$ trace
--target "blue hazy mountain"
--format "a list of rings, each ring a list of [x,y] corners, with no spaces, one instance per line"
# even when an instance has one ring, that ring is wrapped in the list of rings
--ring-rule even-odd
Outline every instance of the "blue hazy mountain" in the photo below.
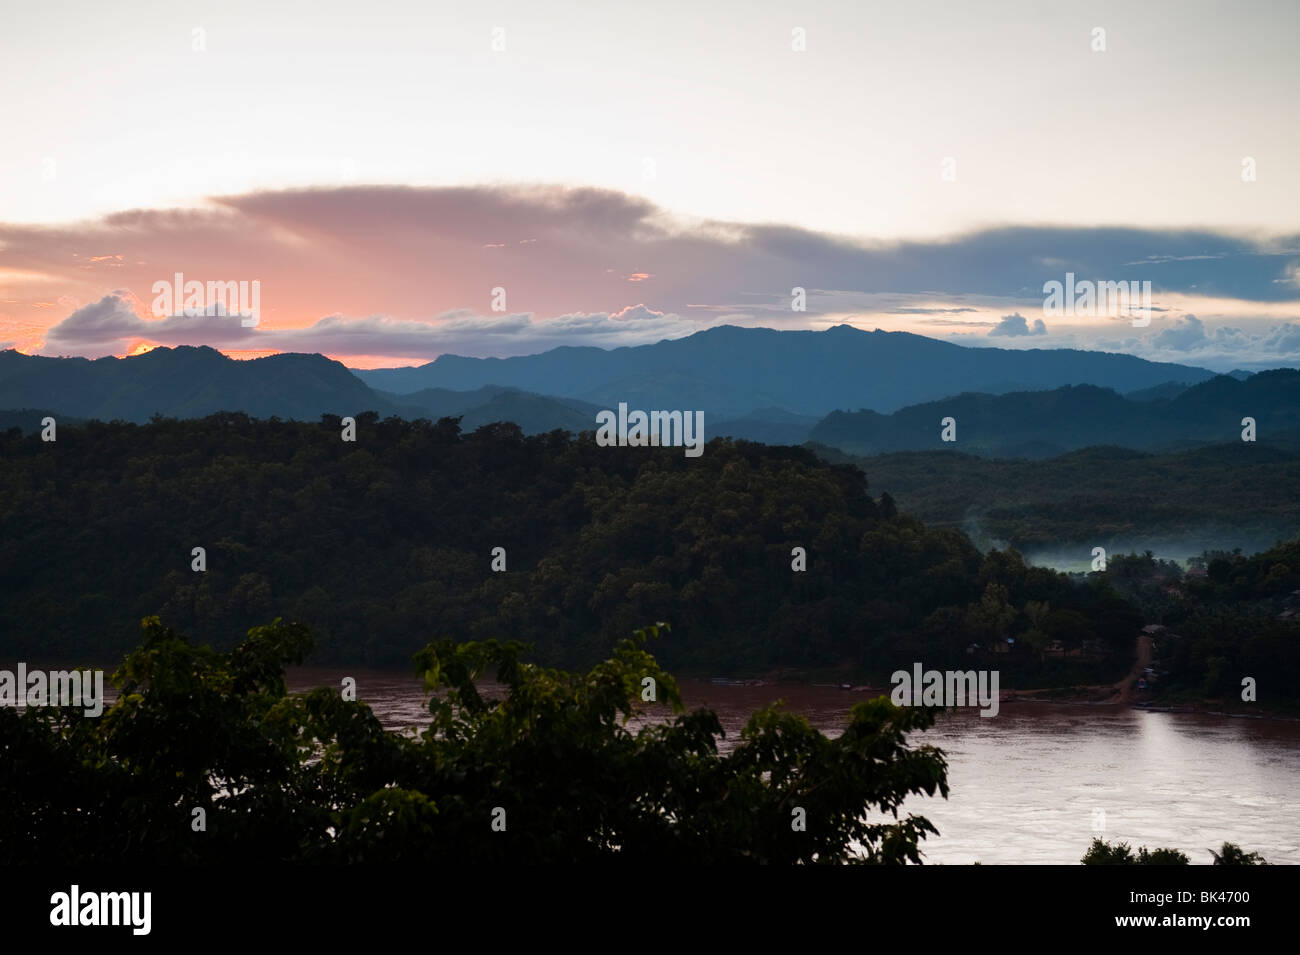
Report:
[[[1149,448],[1219,441],[1233,421],[1252,413],[1274,438],[1293,395],[1285,375],[1215,376],[1202,369],[1143,361],[1132,356],[1062,350],[1022,351],[963,347],[904,333],[864,332],[843,325],[820,333],[722,327],[654,345],[615,349],[563,348],[525,358],[479,360],[448,356],[418,368],[357,372],[321,355],[285,354],[238,362],[209,347],[160,348],[131,358],[47,358],[0,351],[0,409],[48,409],[65,418],[147,420],[153,414],[190,418],[221,411],[312,420],[322,415],[367,412],[408,417],[460,416],[465,431],[496,421],[513,421],[527,433],[594,430],[596,411],[626,402],[630,408],[704,410],[707,437],[729,436],[775,444],[798,444],[810,439],[858,453],[936,448],[939,417],[958,416],[960,449],[977,453],[1040,457],[1099,442]],[[401,390],[430,376],[451,378],[450,384]],[[464,387],[476,374],[510,378]],[[963,382],[983,382],[982,389],[952,396]],[[927,401],[897,404],[912,393],[932,395]],[[30,411],[14,422],[28,429],[37,418]],[[521,387],[519,379],[553,389],[548,392]],[[871,402],[893,412],[837,410],[872,407]],[[808,411],[834,399],[845,399],[825,411]],[[1062,389],[1055,376],[1072,382]]]
[[[742,417],[711,422],[706,420],[706,433],[707,437],[726,436],[769,444],[794,445],[802,444],[821,419],[815,416],[799,415],[776,407],[756,410]]]
[[[465,391],[492,385],[588,402],[607,409],[625,400],[631,408],[701,410],[718,420],[742,418],[758,410],[776,408],[799,415],[820,417],[836,409],[869,408],[881,413],[963,392],[999,393],[1057,388],[1069,384],[1090,384],[1124,393],[1177,381],[1193,384],[1215,376],[1204,368],[1148,361],[1128,355],[1064,349],[1022,350],[961,346],[909,333],[859,330],[845,324],[820,332],[719,326],[679,339],[609,350],[592,347],[559,347],[540,354],[501,359],[445,355],[421,366],[354,371],[367,385],[400,395],[431,388]]]
[[[155,414],[178,418],[199,417],[220,411],[241,411],[253,416],[314,420],[324,413],[351,415],[370,409],[384,415],[407,413],[408,409],[377,395],[340,363],[317,354],[280,354],[247,361],[234,360],[211,348],[184,346],[158,349],[127,358],[53,358],[25,355],[11,350],[0,352],[0,408],[48,408],[61,415],[108,420],[146,421]]]
[[[0,431],[6,431],[11,428],[18,428],[25,434],[41,432],[43,419],[54,416],[59,425],[78,425],[86,423],[81,419],[58,413],[50,409],[18,408],[20,409],[0,409]]]
[[[890,415],[867,410],[831,413],[807,434],[810,441],[859,455],[928,450],[951,450],[983,456],[1041,458],[1099,444],[1152,451],[1169,451],[1200,445],[1240,441],[1245,417],[1255,420],[1256,443],[1300,448],[1300,370],[1281,369],[1256,373],[1243,380],[1223,374],[1177,392],[1173,397],[1125,397],[1110,389],[1083,384],[1048,391],[1020,392],[999,395],[968,393],[904,408]],[[943,442],[941,421],[954,418],[956,441]]]
[[[340,363],[317,354],[282,354],[246,361],[232,359],[209,347],[160,348],[129,358],[51,358],[0,351],[0,410],[0,425],[0,429],[17,426],[28,432],[37,429],[42,418],[49,414],[65,425],[84,419],[146,421],[155,414],[179,418],[201,417],[219,411],[241,411],[253,417],[316,420],[323,414],[355,415],[366,410],[409,418],[459,416],[464,431],[499,421],[514,422],[530,435],[560,428],[575,432],[594,429],[597,408],[572,399],[529,394],[514,388],[488,386],[471,392],[428,389],[402,396],[373,390]]]

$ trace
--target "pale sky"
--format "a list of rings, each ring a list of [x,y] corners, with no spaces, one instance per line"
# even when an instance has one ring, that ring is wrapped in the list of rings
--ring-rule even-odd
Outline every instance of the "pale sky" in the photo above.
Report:
[[[223,3],[133,2],[112,5],[46,1],[7,7],[0,37],[0,185],[0,344],[39,348],[45,329],[114,292],[148,298],[148,275],[182,267],[156,249],[133,284],[56,279],[72,263],[150,243],[140,228],[104,216],[203,209],[205,231],[231,207],[211,200],[263,191],[389,186],[510,190],[525,185],[605,189],[648,204],[679,234],[705,222],[789,227],[840,242],[946,241],[993,228],[1199,230],[1287,251],[1300,231],[1299,2],[689,2]],[[439,295],[441,262],[428,261],[418,278],[431,286],[423,311],[390,303],[384,288],[330,296],[328,275],[310,305],[265,287],[270,319],[297,328],[331,315],[440,323],[449,311],[480,308],[477,301]],[[1290,293],[1266,308],[1183,287],[1190,297],[1165,307],[1196,311],[1200,321],[1282,323],[1300,314]],[[638,304],[683,315],[670,295],[656,301],[653,278],[628,296],[568,296],[563,314],[617,311]],[[293,243],[385,244],[407,228],[370,219],[364,233],[294,234]],[[993,323],[1033,301],[1009,288],[979,316]],[[774,293],[741,283],[691,304],[732,306],[735,292]],[[858,301],[835,317],[880,324],[879,315]],[[966,289],[936,285],[936,308]],[[57,231],[63,244],[35,240],[33,228]],[[58,250],[63,265],[18,246]],[[1266,282],[1288,283],[1288,258]],[[609,267],[634,275],[645,267],[620,260]],[[733,321],[753,323],[760,316],[732,308]],[[527,306],[534,322],[561,314]],[[925,334],[958,335],[963,330],[913,328]]]
[[[365,182],[442,185],[529,181],[603,187],[641,194],[676,213],[746,222],[780,222],[857,236],[939,235],[993,223],[1125,224],[1300,231],[1299,4],[1291,2],[757,2],[373,2],[71,3],[7,4],[0,48],[4,71],[0,220],[41,223],[261,188],[335,183],[350,174]],[[1256,158],[1259,179],[1247,189],[1238,174],[1245,156]],[[1105,28],[1105,52],[1093,52],[1092,28]],[[945,157],[955,159],[956,182],[940,179]],[[806,51],[791,50],[795,27],[805,29]],[[495,27],[504,30],[504,52],[491,50]],[[41,176],[47,157],[56,163],[52,182]],[[205,30],[202,53],[192,49],[197,28]],[[646,158],[654,161],[654,181],[644,180]]]

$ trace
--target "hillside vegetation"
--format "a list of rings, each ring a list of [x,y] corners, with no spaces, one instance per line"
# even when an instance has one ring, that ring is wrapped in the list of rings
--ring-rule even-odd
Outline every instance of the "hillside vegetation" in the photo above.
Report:
[[[826,446],[809,446],[829,462],[854,464],[866,473],[874,489],[891,494],[902,509],[931,524],[962,528],[981,546],[1012,546],[1029,556],[1089,563],[1092,546],[1190,556],[1207,549],[1263,550],[1279,540],[1300,536],[1300,451],[1238,441],[1172,453],[1152,454],[1110,446],[1093,447],[1042,460],[986,458],[954,451],[907,452],[864,457],[848,455]]]
[[[860,470],[825,463],[807,450],[714,439],[700,458],[686,458],[679,448],[609,448],[559,432],[528,438],[515,425],[495,424],[464,434],[455,419],[407,421],[360,414],[355,444],[341,441],[338,418],[310,424],[226,414],[195,420],[61,428],[53,444],[11,429],[0,442],[0,655],[56,658],[79,654],[120,654],[133,645],[140,618],[158,612],[166,624],[222,647],[254,624],[278,616],[312,627],[320,660],[402,664],[432,637],[519,639],[534,645],[531,660],[583,666],[606,656],[617,639],[648,622],[667,621],[674,628],[658,650],[664,662],[700,671],[765,672],[773,668],[835,669],[883,680],[895,669],[994,659],[1008,679],[1106,678],[1127,668],[1142,618],[1100,579],[1077,583],[1055,572],[1027,567],[1015,552],[981,553],[957,528],[932,528],[870,495]],[[1053,641],[1084,653],[1071,661],[1044,658],[1039,650]],[[193,570],[193,548],[206,548],[206,571]],[[806,571],[792,570],[795,547],[806,550]],[[493,549],[504,548],[505,572],[493,572]]]

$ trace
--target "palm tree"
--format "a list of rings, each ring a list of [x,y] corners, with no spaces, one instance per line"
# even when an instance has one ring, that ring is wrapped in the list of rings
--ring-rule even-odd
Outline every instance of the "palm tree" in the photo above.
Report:
[[[1266,865],[1267,863],[1260,854],[1255,852],[1247,853],[1235,844],[1225,841],[1219,852],[1209,850],[1214,859],[1213,865]]]

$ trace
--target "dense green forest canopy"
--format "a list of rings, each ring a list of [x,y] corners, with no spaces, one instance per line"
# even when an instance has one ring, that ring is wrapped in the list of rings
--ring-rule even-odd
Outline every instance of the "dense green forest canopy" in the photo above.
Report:
[[[818,455],[833,463],[853,463],[869,475],[874,489],[891,494],[900,508],[932,525],[961,527],[981,546],[1014,547],[1031,559],[1043,554],[1064,561],[1072,554],[1082,563],[1088,562],[1092,546],[1188,556],[1215,548],[1262,550],[1280,540],[1300,536],[1300,451],[1240,441],[1157,455],[1103,445],[1040,460],[986,458],[956,450],[917,451],[858,458],[825,446],[812,446]]]
[[[1209,552],[1191,561],[1189,570],[1150,554],[1119,556],[1111,560],[1106,571],[1112,586],[1142,610],[1147,620],[1166,628],[1155,637],[1155,648],[1161,662],[1161,692],[1241,703],[1244,677],[1257,683],[1255,702],[1294,709],[1300,677],[1300,540],[1292,540],[1250,556],[1235,552]]]
[[[1083,865],[1189,865],[1191,859],[1180,850],[1169,848],[1158,848],[1151,850],[1142,845],[1135,854],[1128,843],[1120,842],[1111,843],[1100,838],[1094,838],[1081,861]],[[1218,851],[1211,849],[1206,850],[1212,858],[1212,865],[1268,865],[1267,861],[1257,852],[1248,852],[1235,844],[1225,840]]]
[[[358,416],[356,442],[343,442],[337,417],[311,423],[253,419],[233,412],[196,420],[157,419],[145,426],[118,422],[60,428],[55,443],[13,429],[0,437],[0,654],[34,659],[92,655],[116,657],[133,645],[137,620],[158,612],[164,623],[225,649],[233,635],[275,615],[308,624],[317,638],[317,661],[401,665],[435,633],[462,639],[502,638],[530,643],[533,660],[551,665],[587,665],[606,656],[621,636],[653,620],[673,624],[659,651],[666,664],[695,671],[767,672],[774,668],[837,669],[881,680],[914,662],[969,665],[994,653],[1005,678],[1094,681],[1126,670],[1143,617],[1099,576],[1082,582],[1026,564],[1014,551],[979,552],[958,528],[933,528],[899,512],[887,495],[874,500],[858,468],[827,464],[808,450],[715,439],[693,460],[676,448],[612,448],[559,432],[529,437],[509,423],[462,433],[457,422]],[[1042,654],[1049,644],[1080,652],[1070,661]],[[192,570],[194,547],[206,548],[206,571]],[[505,572],[493,572],[493,548],[505,549]],[[806,571],[793,570],[795,548],[806,549]]]
[[[845,732],[832,741],[799,716],[768,707],[753,714],[730,754],[718,753],[721,725],[710,710],[685,711],[673,680],[643,647],[645,631],[619,642],[609,658],[586,672],[570,673],[521,663],[514,643],[434,641],[414,661],[431,692],[429,728],[417,737],[384,731],[369,707],[324,687],[303,695],[286,695],[283,667],[307,655],[312,637],[300,624],[258,626],[229,654],[194,645],[153,618],[144,621],[143,641],[113,677],[122,695],[99,719],[61,707],[0,708],[0,865],[29,861],[36,845],[42,857],[70,864],[114,862],[252,864],[271,862],[539,863],[613,861],[685,864],[919,863],[921,841],[938,830],[923,816],[899,811],[908,796],[949,795],[943,752],[908,739],[934,722],[933,709],[894,706],[884,696],[855,705]],[[492,674],[509,688],[503,699],[482,698],[474,680]],[[663,718],[631,731],[628,720],[655,708]],[[657,681],[657,703],[642,703],[645,680]]]

